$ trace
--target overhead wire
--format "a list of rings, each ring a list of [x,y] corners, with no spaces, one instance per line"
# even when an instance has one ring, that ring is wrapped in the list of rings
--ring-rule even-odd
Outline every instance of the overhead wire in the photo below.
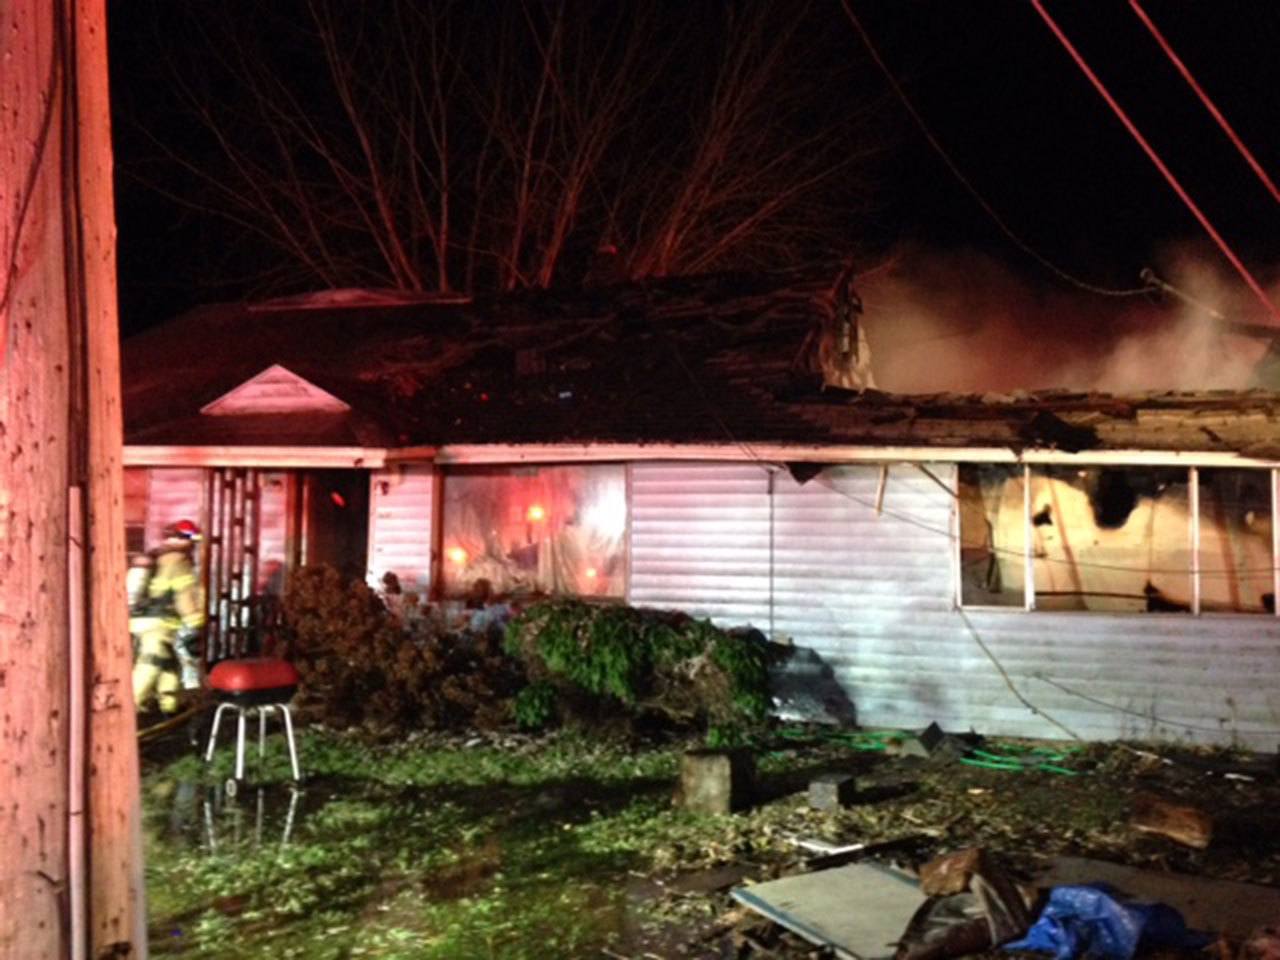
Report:
[[[695,375],[674,343],[667,338],[668,345],[672,350],[678,366],[693,385],[701,403],[731,444],[743,452],[751,462],[768,470],[782,472],[789,470],[787,464],[762,457],[748,442],[739,439],[711,402]],[[925,519],[878,504],[874,498],[862,496],[827,483],[821,483],[823,487],[841,498],[869,508],[922,531],[944,538],[953,543],[962,542],[962,537]],[[1080,569],[1119,572],[1134,572],[1134,565],[1076,560],[1054,557],[1036,557],[1038,562],[1071,566]],[[1274,564],[1263,567],[1200,568],[1201,578],[1226,578],[1274,573]],[[1017,558],[1025,557],[1025,548],[1002,547],[992,544],[987,549],[989,553]],[[1190,573],[1190,567],[1162,568],[1142,568],[1144,573],[1177,575]],[[933,482],[939,482],[933,477],[927,477]]]
[[[738,448],[750,461],[767,470],[781,472],[789,471],[787,464],[765,458],[748,442],[738,437],[712,401],[675,342],[665,330],[657,329],[658,333],[672,353],[677,365],[693,387],[700,403],[724,435],[728,443]],[[962,543],[962,537],[948,529],[937,526],[927,520],[886,507],[872,498],[865,497],[823,482],[824,487],[838,496],[891,517],[917,529],[945,538],[953,543]],[[1133,572],[1134,566],[1118,563],[1112,564],[1052,557],[1036,557],[1039,562],[1071,566],[1080,569],[1120,572]],[[1225,578],[1273,573],[1277,566],[1273,564],[1266,567],[1238,567],[1215,569],[1200,568],[1200,577]],[[993,554],[1021,558],[1025,556],[1025,548],[1002,547],[991,543],[987,551]],[[1143,572],[1154,574],[1190,574],[1190,568],[1145,568]],[[934,483],[941,483],[936,477],[926,473],[926,477]]]
[[[1126,290],[1107,289],[1080,280],[1050,261],[1024,241],[1010,228],[953,161],[929,128],[881,57],[851,8],[849,0],[841,0],[845,12],[867,49],[927,141],[951,172],[979,205],[1014,244],[1061,279],[1090,292],[1110,296],[1135,296],[1148,294],[1153,289],[1150,285]],[[1079,735],[1029,700],[1016,686],[999,660],[975,630],[962,609],[961,616],[973,637],[1018,701],[1031,711],[1076,740]],[[882,504],[824,483],[827,489],[849,500],[893,517],[906,524],[944,538],[953,543],[961,540],[960,535],[899,511],[885,509]],[[771,471],[786,469],[785,465],[763,459],[748,445],[738,440],[717,409],[710,413],[729,439],[759,465]],[[1203,217],[1170,173],[1168,177],[1185,201],[1193,210],[1248,282],[1253,280],[1251,276]],[[1115,711],[1141,717],[1146,720],[1180,728],[1219,731],[1215,728],[1201,727],[1146,715],[1119,707],[1096,698],[1085,697],[1096,704]],[[671,343],[678,364],[692,382],[702,402],[710,407],[709,400],[699,382],[680,354],[675,344]],[[1054,28],[1060,39],[1077,58],[1072,47],[1048,17],[1038,0],[1032,0],[1033,5]],[[1085,563],[1076,562],[1075,566],[1128,571],[1132,566]],[[1054,685],[1070,695],[1081,696],[1075,691],[1040,674],[1036,678]],[[1251,286],[1273,314],[1280,317],[1254,281]],[[1118,112],[1118,107],[1101,87],[1083,62],[1078,61]],[[1200,575],[1231,575],[1240,571],[1200,571]],[[1148,146],[1148,153],[1163,172],[1168,170]],[[1121,111],[1122,118],[1135,136],[1140,136]],[[1020,550],[1007,552],[1025,557],[1026,545]],[[991,545],[992,552],[1001,549]],[[1179,570],[1170,572],[1191,572]]]
[[[1147,713],[1117,704],[1080,691],[1040,673],[1030,674],[1030,676],[1061,691],[1066,694],[1122,714],[1142,719],[1155,724],[1178,729],[1221,734],[1224,729],[1219,726],[1211,726],[1175,720],[1153,713]],[[1267,734],[1272,735],[1280,731],[1273,729],[1257,729],[1248,732],[1255,734]]]
[[[1007,238],[1019,249],[1061,280],[1088,292],[1109,297],[1132,297],[1150,293],[1150,287],[1122,288],[1108,288],[1082,280],[1047,258],[1014,231],[964,173],[939,141],[895,77],[851,7],[849,0],[840,0],[848,18],[870,55],[922,135],[955,178]]]
[[[1130,7],[1157,42],[1159,46],[1203,104],[1259,179],[1269,191],[1276,202],[1280,204],[1280,189],[1271,178],[1191,72],[1153,21],[1137,0],[1129,0]]]
[[[1188,192],[1151,145],[1045,8],[1041,0],[1029,0],[1032,6],[1081,71],[1087,78],[1173,189],[1183,203],[1187,207],[1273,318],[1280,324],[1280,312],[1252,274],[1194,201]]]
[[[965,611],[961,608],[959,615],[970,635],[995,668],[1008,688],[1019,702],[1034,715],[1039,716],[1068,735],[1069,738],[1079,741],[1083,739],[1073,730],[1032,702],[1018,689],[1006,669],[987,644],[969,619]]]
[[[958,613],[967,631],[1018,702],[1034,715],[1060,730],[1072,739],[1082,740],[1079,734],[1028,698],[1016,685],[1005,667],[971,622],[966,609],[960,606]],[[691,382],[701,402],[729,440],[747,455],[752,462],[772,473],[786,471],[787,465],[763,458],[748,444],[737,439],[732,429],[712,403],[673,340],[662,331],[663,338],[673,353],[678,365]],[[899,520],[906,524],[944,538],[951,543],[958,543],[962,537],[948,529],[942,529],[911,515],[883,507],[881,503],[823,483],[826,489],[848,500]],[[1069,695],[1079,697],[1116,713],[1139,717],[1149,722],[1180,729],[1221,733],[1218,728],[1179,722],[1125,708],[1078,692],[1037,672],[1031,676],[1056,687]],[[1076,562],[1076,567],[1101,567],[1125,571],[1134,569],[1127,566],[1109,566]],[[1248,731],[1257,734],[1274,735],[1277,731],[1263,729]],[[1025,549],[1008,552],[1025,557]],[[929,474],[929,478],[936,482],[937,478]],[[1231,571],[1222,571],[1223,575],[1230,575]]]

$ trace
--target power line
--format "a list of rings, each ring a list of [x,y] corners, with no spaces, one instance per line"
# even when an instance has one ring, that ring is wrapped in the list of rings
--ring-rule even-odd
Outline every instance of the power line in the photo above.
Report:
[[[852,25],[860,36],[869,53],[925,139],[957,180],[1001,231],[1012,243],[1046,269],[1067,283],[1094,294],[1113,297],[1130,297],[1150,293],[1149,287],[1118,289],[1102,287],[1080,279],[1055,264],[1022,239],[1005,221],[965,175],[932,132],[880,54],[853,11],[848,0],[840,0]]]
[[[1032,713],[1077,740],[1082,739],[1076,732],[1029,699],[1016,685],[1005,667],[971,622],[964,607],[959,605],[957,612],[967,631],[997,672],[1016,700]],[[717,422],[730,441],[736,445],[758,466],[770,472],[786,470],[786,465],[762,459],[750,445],[737,439],[731,428],[711,402],[693,371],[685,361],[673,339],[668,336],[663,337],[681,369],[692,382],[700,401]],[[826,489],[853,502],[886,514],[907,524],[943,537],[950,543],[957,543],[961,538],[949,529],[943,530],[912,516],[883,508],[883,504],[836,488],[828,484],[822,484]],[[1030,675],[1072,696],[1076,696],[1117,713],[1137,716],[1149,721],[1184,729],[1221,733],[1220,729],[1200,725],[1176,723],[1128,709],[1078,692],[1042,674]],[[773,563],[774,492],[771,480],[769,485],[770,515],[770,621],[772,625],[773,591],[772,587]],[[1251,730],[1250,733],[1270,735],[1277,731]],[[1096,565],[1075,563],[1077,569]],[[1120,570],[1133,571],[1133,567],[1116,567]],[[1025,548],[1015,554],[1025,558]]]
[[[1189,194],[1156,152],[1043,6],[1042,0],[1030,0],[1031,4],[1074,61],[1174,190],[1271,315],[1280,323],[1280,312],[1247,268],[1192,199]]]
[[[1137,0],[1130,0],[1130,6],[1189,85],[1258,177],[1268,189],[1275,200],[1280,204],[1280,188],[1274,183],[1212,100],[1197,81]]]
[[[1073,560],[1047,556],[1035,558],[1038,562],[1068,566],[1078,569],[1087,570],[1157,574],[1181,574],[1192,575],[1190,567],[1165,568],[1153,567],[1140,568],[1130,565]],[[898,520],[905,524],[947,539],[953,543],[962,541],[962,537],[918,517],[881,506],[880,513]],[[1266,567],[1242,567],[1211,569],[1200,568],[1200,577],[1219,578],[1229,578],[1235,576],[1260,576],[1273,574],[1276,568],[1274,564]],[[838,496],[865,507],[876,508],[875,500],[827,484],[821,485]],[[1019,559],[1025,558],[1025,549],[999,546],[993,544],[986,548],[989,553]],[[759,465],[783,469],[781,465],[757,459]],[[1024,529],[1020,523],[1019,530]]]
[[[1142,719],[1155,724],[1178,729],[1219,734],[1224,733],[1224,728],[1173,720],[1153,713],[1147,713],[1122,706],[1075,689],[1040,673],[1029,675],[1057,689],[1062,692],[1117,713]],[[1263,728],[1243,731],[1248,734],[1259,734],[1276,735],[1280,730]]]
[[[749,443],[739,439],[705,391],[701,382],[685,360],[676,343],[665,331],[658,329],[659,333],[670,350],[678,366],[694,388],[700,403],[716,423],[729,442],[743,452],[749,461],[768,471],[787,471],[787,464],[765,459]],[[872,499],[860,496],[824,482],[823,487],[840,497],[898,520],[905,524],[946,539],[953,544],[961,543],[963,538],[950,530],[938,527],[926,520],[888,508]],[[1150,567],[1142,568],[1124,564],[1111,564],[1045,556],[1036,558],[1039,562],[1067,566],[1073,569],[1151,574],[1191,575],[1191,567],[1167,568]],[[1277,560],[1273,555],[1271,567],[1240,567],[1198,570],[1201,578],[1223,578],[1274,575]],[[1002,547],[992,543],[986,548],[990,554],[1020,559],[1025,558],[1027,548]]]
[[[1083,739],[1073,730],[1033,703],[1016,687],[1006,669],[977,631],[962,608],[959,615],[970,635],[990,661],[1016,699],[1034,715],[1041,717],[1068,735],[1072,739],[1079,741]]]

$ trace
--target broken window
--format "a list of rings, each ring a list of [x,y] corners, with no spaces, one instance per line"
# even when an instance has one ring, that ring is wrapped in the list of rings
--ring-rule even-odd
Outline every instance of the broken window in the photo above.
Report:
[[[961,604],[972,606],[1023,606],[1025,602],[1024,575],[1025,510],[1022,467],[1010,465],[979,465],[961,464],[958,470],[959,483]]]
[[[1048,511],[1053,522],[1032,526],[1035,603],[1036,609],[1129,612],[1185,612],[1193,608],[1191,516],[1187,469],[1087,467],[1031,467],[1031,509],[1034,516]]]
[[[625,540],[627,516],[625,467],[614,464],[461,469],[447,473],[443,479],[441,583],[445,596],[459,597],[470,593],[481,579],[497,595],[536,593],[578,596],[623,597],[625,588]]]
[[[1020,606],[1024,599],[1025,572],[1030,565],[1034,608],[1042,610],[1082,610],[1116,612],[1178,612],[1275,613],[1272,476],[1271,470],[1114,467],[960,465],[959,472],[961,603],[972,606]],[[1024,468],[1028,481],[1024,499]]]
[[[1272,566],[1272,504],[1270,471],[1231,469],[1200,469],[1199,475],[1201,610],[1208,612],[1261,613],[1274,611],[1274,580]]]

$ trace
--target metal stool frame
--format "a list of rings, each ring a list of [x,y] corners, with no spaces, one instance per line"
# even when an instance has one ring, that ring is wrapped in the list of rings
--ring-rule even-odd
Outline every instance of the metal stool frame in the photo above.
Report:
[[[223,712],[229,709],[238,711],[236,759],[234,781],[243,781],[246,725],[246,713],[256,712],[259,719],[259,759],[265,755],[266,714],[277,709],[283,713],[284,722],[294,782],[301,782],[301,776],[290,709],[286,703],[244,704],[224,700],[219,704],[215,713],[204,758],[206,763],[212,760]]]

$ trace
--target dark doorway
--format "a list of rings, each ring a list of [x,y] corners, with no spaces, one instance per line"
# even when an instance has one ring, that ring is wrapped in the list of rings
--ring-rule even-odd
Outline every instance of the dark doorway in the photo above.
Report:
[[[369,476],[367,471],[353,470],[314,470],[302,472],[303,545],[301,553],[305,565],[328,564],[335,568],[347,579],[363,579],[366,572],[367,556],[369,500]]]

